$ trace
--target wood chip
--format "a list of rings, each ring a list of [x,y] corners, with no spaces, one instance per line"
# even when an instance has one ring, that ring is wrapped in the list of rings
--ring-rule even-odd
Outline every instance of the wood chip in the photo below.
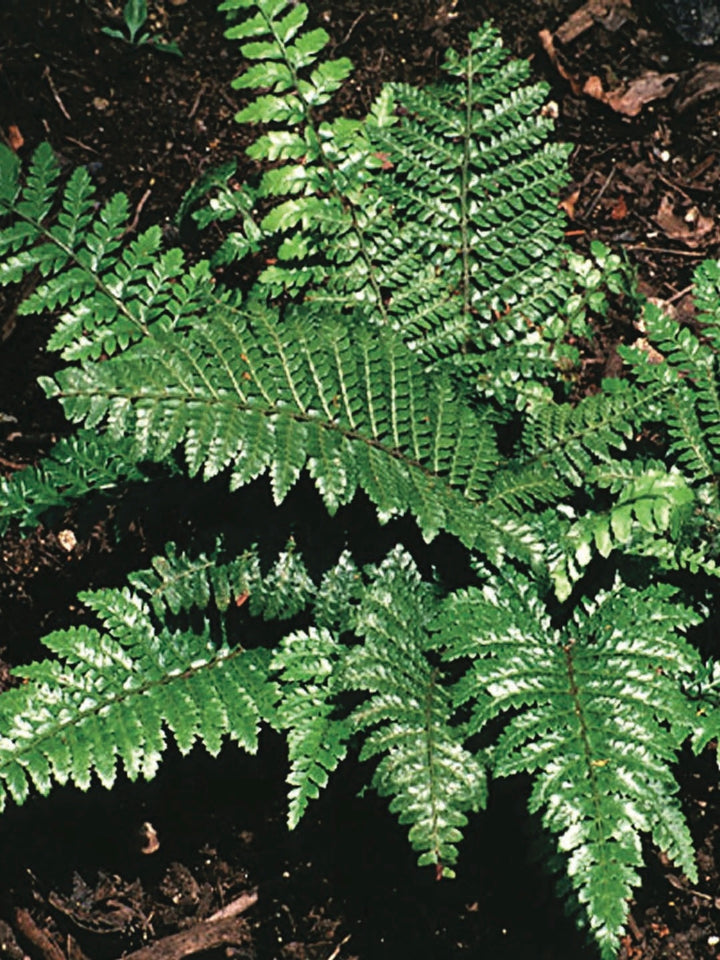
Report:
[[[628,20],[631,14],[631,5],[630,0],[589,0],[574,12],[570,16],[555,32],[555,38],[565,45],[575,39],[598,22],[611,31],[616,31]]]
[[[575,208],[580,196],[581,190],[577,189],[559,202],[558,207],[564,210],[569,219],[572,220],[575,218]]]
[[[230,902],[207,918],[206,922],[214,922],[236,916],[244,912],[256,903],[258,899],[258,894],[256,889],[245,892]]]
[[[561,77],[569,82],[573,93],[577,96],[582,90],[582,83],[579,77],[569,71],[560,58],[555,47],[553,36],[549,30],[544,29],[539,32],[538,36],[544,49],[552,63]]]
[[[15,927],[19,935],[45,960],[66,960],[64,953],[58,945],[50,938],[46,932],[37,925],[28,910],[16,907],[15,914]]]
[[[18,126],[11,123],[8,127],[8,142],[11,149],[16,152],[24,145],[24,138]]]
[[[583,90],[586,94],[605,103],[615,111],[629,117],[637,116],[647,103],[666,97],[671,93],[678,78],[678,74],[672,73],[661,74],[655,71],[649,71],[632,81],[606,92],[599,77],[593,74],[586,80]]]

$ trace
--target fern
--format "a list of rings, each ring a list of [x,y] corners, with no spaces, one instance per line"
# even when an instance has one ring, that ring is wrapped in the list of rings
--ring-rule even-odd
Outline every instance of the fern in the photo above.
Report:
[[[367,733],[359,759],[380,758],[372,782],[380,794],[393,796],[390,809],[397,812],[401,823],[411,824],[409,839],[414,849],[420,853],[419,864],[435,864],[438,876],[451,876],[468,811],[475,811],[486,804],[486,780],[483,762],[464,747],[465,731],[462,724],[452,723],[453,709],[447,681],[439,667],[428,660],[426,623],[434,614],[437,602],[429,585],[423,584],[410,558],[398,550],[381,565],[358,611],[356,629],[366,641],[351,651],[342,666],[341,687],[366,692],[366,700],[350,715],[353,728]]]
[[[70,367],[44,382],[48,394],[61,400],[69,418],[90,428],[104,427],[112,439],[131,438],[136,459],[164,461],[182,443],[190,475],[202,470],[205,480],[228,468],[231,490],[269,472],[276,502],[280,502],[306,467],[331,514],[362,488],[376,505],[381,521],[409,510],[428,539],[445,529],[470,546],[479,545],[494,557],[537,550],[528,530],[503,513],[500,502],[492,512],[478,510],[498,456],[493,424],[458,399],[448,381],[428,381],[418,363],[395,335],[357,326],[352,335],[336,321],[316,320],[288,311],[281,321],[276,312],[256,303],[245,310],[220,309],[214,314],[212,323],[153,333],[133,348],[93,366]]]
[[[385,86],[364,124],[341,117],[331,123],[317,120],[317,107],[325,103],[350,70],[349,60],[317,62],[318,54],[329,38],[323,29],[305,31],[306,4],[228,1],[220,6],[228,12],[250,8],[258,12],[226,33],[230,38],[245,40],[240,52],[254,64],[233,83],[238,89],[268,89],[238,114],[236,120],[270,126],[247,151],[252,158],[280,162],[264,174],[254,199],[280,199],[259,224],[267,239],[280,233],[277,261],[260,276],[271,293],[313,283],[312,301],[358,307],[373,321],[395,327],[421,356],[437,361],[466,343],[545,340],[542,368],[549,374],[559,355],[554,333],[543,332],[543,325],[565,302],[573,290],[572,274],[562,267],[568,253],[562,242],[564,224],[552,195],[566,180],[567,146],[546,143],[552,124],[537,113],[548,89],[542,85],[527,86],[528,65],[508,59],[495,30],[488,24],[469,37],[465,56],[449,53],[444,67],[453,80],[421,91],[400,83]],[[244,256],[256,241],[258,228],[248,220],[246,194],[220,190],[214,202],[218,218],[241,205],[245,234],[233,234],[220,256],[226,260],[230,248]],[[207,208],[195,214],[200,222],[208,222]],[[535,371],[542,365],[537,351]]]
[[[61,784],[71,780],[82,789],[88,789],[93,771],[104,786],[112,786],[120,760],[129,778],[154,775],[166,744],[165,730],[172,732],[180,750],[187,753],[197,739],[212,753],[218,753],[225,733],[249,751],[256,751],[259,724],[273,707],[274,691],[267,677],[267,655],[262,651],[246,651],[213,645],[207,628],[198,633],[155,628],[148,607],[131,591],[103,591],[81,594],[80,599],[103,620],[104,632],[84,626],[48,635],[44,642],[58,658],[33,664],[15,672],[30,682],[3,695],[0,701],[0,806],[9,793],[18,804],[24,801],[30,782],[42,793],[47,793],[53,780]]]
[[[639,879],[641,833],[648,832],[691,878],[696,876],[691,839],[675,796],[677,788],[669,768],[693,726],[693,713],[682,686],[699,669],[699,655],[678,635],[700,620],[692,610],[677,602],[673,589],[659,585],[636,591],[621,583],[578,608],[564,628],[555,627],[533,583],[514,571],[511,576],[489,578],[483,589],[471,588],[449,599],[435,624],[435,644],[448,660],[470,660],[470,667],[454,689],[454,702],[471,708],[470,732],[480,734],[499,718],[505,725],[490,750],[493,775],[508,776],[524,770],[534,776],[529,811],[542,811],[543,825],[557,836],[558,848],[566,859],[568,879],[604,957],[611,960],[616,954],[626,914],[626,901]]]
[[[44,458],[39,466],[22,469],[8,478],[0,478],[0,532],[4,533],[13,520],[17,520],[22,528],[34,528],[50,509],[65,507],[91,493],[106,493],[130,482],[146,482],[151,478],[132,455],[132,443],[110,442],[106,436],[90,431],[80,431],[75,436],[58,441],[48,456]]]
[[[166,746],[166,732],[172,733],[181,752],[187,753],[197,740],[216,755],[226,734],[250,752],[255,752],[260,724],[274,719],[278,691],[270,676],[270,652],[261,648],[248,649],[214,636],[208,618],[199,629],[167,625],[168,619],[181,613],[212,608],[223,613],[249,599],[250,613],[270,619],[293,617],[307,605],[316,590],[302,563],[290,548],[264,574],[253,550],[224,564],[216,553],[191,559],[179,554],[171,544],[165,556],[156,558],[151,569],[131,576],[134,589],[109,589],[83,593],[78,599],[101,621],[101,629],[82,626],[52,633],[43,639],[56,658],[14,670],[28,682],[0,697],[0,807],[4,807],[8,793],[18,803],[25,801],[30,783],[46,794],[53,783],[70,781],[87,790],[93,771],[104,786],[113,786],[119,761],[130,778],[153,777]]]
[[[124,589],[81,594],[98,625],[54,632],[45,641],[55,658],[17,669],[25,684],[0,696],[0,805],[59,782],[112,784],[120,764],[130,777],[153,775],[171,734],[183,752],[200,742],[216,754],[227,737],[254,752],[263,724],[287,738],[290,827],[351,754],[372,767],[372,783],[405,827],[420,862],[452,876],[468,817],[485,806],[488,778],[526,772],[534,781],[529,805],[557,841],[567,893],[608,960],[615,954],[647,834],[693,878],[692,846],[671,769],[686,739],[700,750],[718,731],[717,672],[683,637],[707,613],[697,599],[720,570],[720,394],[717,378],[720,265],[708,262],[697,270],[698,331],[678,327],[656,307],[643,307],[652,354],[640,343],[622,350],[632,374],[572,403],[567,399],[591,318],[614,307],[634,311],[641,300],[619,258],[595,243],[587,260],[568,252],[554,192],[565,182],[568,147],[550,142],[551,125],[539,110],[546,89],[528,83],[528,65],[509,59],[489,24],[445,57],[445,80],[422,90],[394,83],[383,88],[365,119],[329,118],[334,94],[350,75],[350,61],[323,59],[328,34],[310,26],[307,5],[289,0],[224,0],[247,68],[234,85],[249,98],[237,120],[263,126],[249,153],[264,165],[257,185],[228,189],[233,163],[191,185],[178,216],[233,226],[214,259],[189,265],[154,226],[131,241],[126,237],[127,199],[121,194],[99,203],[86,171],[74,171],[63,185],[50,147],[40,146],[24,172],[14,154],[0,146],[0,284],[34,283],[19,312],[52,314],[50,345],[62,362],[42,386],[80,429],[39,464],[0,483],[0,524],[34,525],[51,509],[152,476],[151,464],[209,479],[223,473],[232,491],[266,476],[279,504],[305,471],[332,517],[362,491],[383,523],[408,514],[426,539],[448,533],[484,584],[446,593],[459,574],[445,559],[430,582],[401,543],[366,570],[347,551],[319,577],[312,577],[293,540],[269,568],[259,549],[184,555],[171,546]],[[270,264],[248,292],[221,285],[212,265],[260,252]],[[665,577],[678,570],[696,578],[685,597]],[[645,440],[660,424],[667,460]]]
[[[277,726],[286,732],[290,767],[287,779],[289,786],[288,825],[292,828],[297,825],[312,799],[316,799],[327,784],[329,777],[346,756],[348,741],[352,731],[346,718],[336,716],[336,679],[339,666],[347,652],[347,647],[339,642],[328,628],[311,627],[307,630],[292,633],[283,639],[270,664],[282,686],[282,698],[278,707]]]
[[[208,308],[212,279],[204,262],[186,270],[181,250],[162,251],[162,231],[153,226],[129,244],[122,244],[129,206],[121,192],[95,211],[95,188],[84,167],[73,172],[58,200],[55,184],[60,169],[48,144],[43,144],[35,151],[24,186],[20,181],[18,160],[7,147],[0,145],[0,217],[12,215],[10,224],[0,234],[0,285],[16,283],[35,269],[42,277],[32,294],[19,305],[20,315],[64,308],[47,346],[69,360],[101,359],[129,346],[156,326],[195,321]]]

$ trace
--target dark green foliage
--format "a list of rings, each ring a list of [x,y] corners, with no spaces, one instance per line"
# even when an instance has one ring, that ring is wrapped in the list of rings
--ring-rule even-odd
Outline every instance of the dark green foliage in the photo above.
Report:
[[[481,733],[500,716],[506,723],[489,751],[491,772],[498,777],[526,771],[535,777],[529,803],[530,812],[542,811],[543,824],[558,837],[558,848],[568,859],[567,874],[604,956],[615,957],[625,918],[625,902],[638,882],[638,867],[642,864],[641,833],[648,833],[690,877],[696,876],[691,839],[675,795],[678,790],[669,768],[694,725],[694,710],[682,686],[700,668],[699,654],[679,636],[701,618],[678,601],[674,589],[660,584],[640,591],[617,582],[612,590],[578,606],[563,629],[555,628],[535,585],[513,570],[509,575],[489,577],[482,589],[472,588],[449,599],[435,624],[435,643],[445,659],[470,661],[471,667],[453,688],[455,704],[471,707],[470,733]]]
[[[59,441],[37,467],[29,467],[15,472],[11,477],[0,479],[0,532],[5,532],[12,521],[17,520],[24,528],[34,528],[49,509],[55,507],[65,507],[93,492],[105,493],[131,481],[147,481],[148,477],[134,455],[131,443],[111,441],[104,435],[89,431],[79,431],[74,436]]]
[[[587,261],[566,249],[556,192],[566,180],[567,147],[551,143],[542,86],[528,84],[528,65],[509,59],[490,25],[471,35],[463,52],[446,55],[446,80],[421,91],[399,83],[385,86],[365,119],[332,118],[332,98],[351,72],[349,61],[323,59],[328,34],[308,26],[308,7],[290,0],[224,0],[247,69],[234,83],[247,100],[237,119],[263,126],[248,153],[265,164],[257,186],[227,187],[236,164],[209,173],[190,188],[178,216],[231,228],[212,261],[188,266],[180,249],[166,249],[159,227],[127,240],[127,200],[120,194],[98,205],[88,173],[78,169],[63,185],[50,147],[39,147],[24,174],[14,154],[0,146],[0,284],[34,283],[19,313],[50,312],[56,318],[49,343],[65,364],[42,385],[81,429],[38,465],[0,484],[0,524],[34,525],[52,508],[150,476],[149,463],[209,479],[223,473],[232,491],[266,475],[278,504],[305,471],[332,518],[362,491],[383,523],[407,514],[428,541],[442,533],[459,543],[481,583],[452,592],[459,571],[442,567],[426,578],[401,543],[375,566],[360,570],[350,549],[322,573],[290,543],[271,566],[262,561],[262,545],[237,555],[180,553],[171,546],[125,588],[81,595],[100,625],[55,632],[45,639],[55,658],[16,671],[28,682],[0,696],[0,801],[70,779],[86,789],[93,771],[109,786],[120,762],[131,777],[153,775],[171,732],[183,752],[199,741],[215,754],[228,737],[253,752],[263,724],[284,736],[288,746],[289,822],[293,827],[348,755],[369,763],[373,785],[389,802],[423,863],[451,876],[469,815],[484,807],[488,779],[526,771],[534,781],[529,805],[556,839],[566,895],[608,960],[615,955],[646,834],[693,878],[692,846],[671,769],[688,738],[698,750],[718,735],[717,664],[704,661],[685,635],[706,615],[707,582],[720,571],[720,387],[720,264],[707,262],[696,273],[698,329],[681,328],[658,308],[644,305],[644,339],[622,350],[628,374],[571,403],[583,342],[593,337],[591,318],[625,308],[634,319],[643,304],[621,259],[596,243]],[[249,292],[221,286],[212,267],[260,251],[270,263]],[[686,596],[667,582],[680,571],[692,585]]]
[[[340,688],[363,691],[368,696],[351,714],[352,729],[367,733],[359,759],[380,758],[372,782],[380,794],[393,797],[389,808],[398,814],[401,823],[411,824],[409,837],[414,849],[420,852],[419,864],[436,864],[439,874],[451,876],[468,811],[476,811],[486,803],[486,774],[482,756],[475,756],[463,746],[468,733],[462,724],[451,722],[454,712],[447,676],[427,658],[427,625],[439,605],[432,587],[422,582],[410,557],[398,549],[379,567],[357,613],[355,630],[365,639],[363,644],[352,649],[342,664]]]
[[[30,681],[0,697],[0,712],[3,734],[0,743],[0,801],[4,807],[6,792],[18,803],[26,799],[29,783],[45,794],[53,780],[63,784],[70,779],[84,790],[89,786],[93,770],[105,786],[112,786],[119,761],[130,778],[153,776],[165,747],[166,730],[172,732],[181,751],[188,752],[197,739],[212,753],[218,753],[225,733],[252,752],[257,749],[258,724],[271,710],[276,695],[267,679],[267,653],[214,645],[207,627],[200,632],[156,627],[144,602],[132,592],[104,590],[80,595],[80,599],[103,621],[104,631],[82,626],[45,636],[45,643],[57,658],[17,669],[16,673]]]
[[[19,307],[20,315],[61,308],[62,313],[47,346],[71,361],[95,360],[120,352],[156,328],[171,323],[193,323],[210,308],[211,278],[205,263],[186,270],[181,250],[162,251],[161,228],[153,226],[130,243],[122,243],[128,214],[127,197],[119,193],[96,211],[95,189],[85,168],[79,168],[72,174],[59,198],[54,184],[60,172],[49,145],[44,144],[35,152],[24,186],[20,183],[18,161],[8,148],[0,145],[0,214],[11,212],[14,220],[0,234],[0,285],[15,284],[36,269],[41,281]]]

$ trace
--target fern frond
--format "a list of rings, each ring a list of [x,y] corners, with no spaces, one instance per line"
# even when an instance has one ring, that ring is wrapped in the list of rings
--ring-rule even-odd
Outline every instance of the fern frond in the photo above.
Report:
[[[652,355],[636,346],[620,348],[623,357],[632,363],[635,375],[646,393],[654,390],[658,397],[655,407],[648,413],[667,426],[669,437],[669,452],[680,466],[697,482],[712,482],[717,497],[716,475],[720,464],[720,387],[717,369],[718,363],[716,351],[713,346],[686,327],[681,327],[654,304],[647,304],[644,316],[648,339],[657,352]],[[704,271],[696,274],[698,288],[707,295],[708,303],[712,300],[711,286]]]
[[[575,405],[555,402],[547,390],[536,391],[527,401],[521,440],[523,459],[551,470],[573,486],[582,487],[586,482],[587,476],[596,465],[611,463],[626,447],[626,441],[633,436],[643,420],[643,415],[652,396],[651,392],[644,396],[624,381],[612,381],[602,392],[586,396]]]
[[[482,512],[482,497],[498,458],[494,424],[459,399],[446,381],[431,382],[397,336],[358,326],[351,335],[338,323],[290,313],[280,320],[276,312],[260,306],[243,311],[217,309],[211,322],[155,333],[123,353],[101,363],[68,368],[44,383],[48,394],[61,400],[69,418],[94,429],[103,424],[112,438],[133,437],[136,457],[164,461],[177,446],[182,445],[190,474],[202,471],[206,479],[228,468],[233,489],[268,471],[276,501],[281,501],[306,467],[331,513],[348,501],[360,487],[376,505],[381,521],[409,510],[429,539],[443,528],[499,558],[505,550],[523,550],[522,537],[530,544],[530,534],[500,510]]]
[[[720,259],[710,259],[699,264],[694,273],[694,290],[693,295],[698,314],[697,318],[704,336],[708,338],[716,350],[720,349]]]
[[[283,727],[293,696],[286,691],[282,715],[277,712],[279,689],[271,674],[272,651],[215,642],[207,619],[199,630],[176,626],[191,610],[209,615],[212,607],[223,615],[230,607],[246,605],[250,616],[281,620],[295,616],[311,604],[317,591],[292,543],[265,572],[254,549],[232,559],[222,558],[219,544],[211,555],[184,556],[170,543],[164,556],[155,557],[151,568],[129,576],[133,589],[109,589],[80,594],[80,599],[101,621],[101,628],[78,627],[49,634],[43,641],[57,658],[15,670],[27,683],[0,696],[0,809],[8,793],[21,804],[31,784],[44,794],[56,783],[71,781],[86,790],[94,770],[105,787],[113,784],[120,761],[129,777],[153,777],[165,748],[167,731],[172,733],[181,751],[188,752],[197,741],[216,754],[226,736],[254,753],[261,722]],[[219,623],[221,636],[225,633],[224,620]]]
[[[364,579],[349,552],[344,550],[334,566],[327,571],[323,577],[313,603],[313,618],[318,627],[325,628],[341,635],[352,630],[354,622],[354,610],[364,591]]]
[[[51,451],[38,465],[19,470],[9,477],[0,479],[0,533],[4,533],[12,521],[18,521],[21,527],[33,529],[50,509],[66,507],[92,493],[106,493],[130,482],[145,482],[150,478],[132,454],[132,443],[128,440],[117,442],[93,431],[80,430],[75,436],[58,441]]]
[[[348,740],[352,731],[347,719],[336,716],[337,671],[348,649],[326,628],[312,627],[306,631],[293,633],[283,639],[271,662],[271,669],[276,672],[282,691],[276,722],[279,728],[286,731],[290,769],[287,780],[290,786],[288,816],[288,823],[291,829],[297,825],[311,800],[316,798],[327,783],[329,776],[346,756]]]
[[[508,60],[495,29],[487,24],[470,36],[464,57],[450,52],[446,65],[456,82],[420,90],[403,84],[390,84],[391,95],[403,112],[397,124],[368,128],[372,141],[394,169],[379,181],[383,196],[392,206],[397,221],[407,224],[390,250],[389,261],[398,246],[415,252],[426,268],[416,276],[433,274],[443,278],[444,296],[437,297],[437,308],[427,309],[433,301],[423,295],[422,325],[402,308],[413,283],[404,265],[393,275],[391,266],[384,282],[393,294],[389,308],[390,317],[424,355],[437,356],[443,333],[453,329],[453,339],[482,344],[500,323],[504,340],[522,338],[560,307],[573,285],[563,268],[563,222],[552,195],[565,181],[566,146],[546,143],[552,124],[538,114],[547,90],[541,85],[527,86],[528,65]],[[448,327],[448,300],[452,303],[453,319]]]
[[[596,468],[588,474],[587,483],[609,491],[615,498],[605,510],[587,510],[575,519],[564,533],[561,542],[562,555],[551,564],[552,576],[558,597],[565,600],[596,552],[605,559],[615,550],[621,550],[624,554],[658,558],[663,566],[689,566],[690,560],[677,545],[697,498],[683,474],[676,468],[668,470],[664,464],[654,461],[621,461]]]
[[[547,90],[541,85],[527,85],[528,65],[508,58],[496,31],[488,24],[470,36],[465,55],[447,54],[450,82],[420,90],[401,84],[387,84],[364,124],[340,118],[331,124],[317,122],[313,111],[318,101],[303,80],[284,37],[286,19],[301,38],[308,11],[303,3],[288,15],[288,5],[262,2],[236,4],[230,0],[225,9],[257,11],[227,34],[252,41],[243,47],[256,63],[234,83],[239,87],[272,89],[245,108],[236,119],[272,125],[249,150],[251,156],[281,162],[264,175],[257,196],[282,199],[261,222],[267,239],[275,233],[285,237],[278,249],[278,260],[260,276],[270,295],[313,283],[308,295],[315,301],[361,310],[369,320],[394,327],[421,356],[435,362],[472,343],[524,341],[561,309],[573,290],[572,273],[564,267],[563,221],[553,195],[566,178],[567,146],[547,143],[552,123],[538,114]],[[324,75],[344,75],[349,68],[343,60],[323,64]],[[322,30],[310,31],[312,58],[327,39]],[[239,235],[230,245],[244,251],[252,238]],[[216,204],[225,210],[227,191],[221,191]]]
[[[453,721],[454,709],[442,670],[431,662],[427,654],[427,625],[433,616],[438,602],[430,585],[423,583],[411,558],[399,547],[379,566],[357,612],[355,631],[364,639],[362,645],[352,648],[342,664],[340,687],[366,694],[364,702],[351,713],[351,726],[365,737],[359,759],[379,759],[372,781],[381,796],[391,796],[390,810],[397,814],[400,822],[410,826],[409,838],[421,865],[435,865],[439,875],[453,876],[452,864],[457,860],[457,846],[467,821],[467,813],[485,806],[486,798],[485,770],[480,760],[464,747],[465,730]]]
[[[18,282],[35,269],[42,277],[32,294],[20,303],[19,314],[30,314],[60,308],[64,309],[47,346],[69,360],[95,359],[112,354],[145,336],[153,327],[197,320],[211,303],[212,281],[206,262],[185,270],[183,254],[177,248],[163,253],[161,228],[153,226],[127,245],[123,241],[128,214],[127,198],[120,192],[96,210],[95,189],[85,168],[75,170],[60,195],[55,183],[59,170],[49,145],[43,143],[33,156],[24,185],[20,184],[18,163],[13,153],[0,144],[0,223],[6,216],[10,222],[0,230],[0,286]]]
[[[184,754],[199,740],[213,754],[218,753],[226,735],[251,752],[256,751],[259,724],[271,716],[277,693],[268,679],[268,652],[214,645],[207,627],[198,633],[157,627],[146,604],[128,589],[97,591],[80,595],[80,600],[102,620],[103,630],[82,626],[50,634],[44,641],[57,658],[15,669],[16,674],[25,678],[27,683],[0,696],[0,807],[4,807],[8,793],[18,804],[25,800],[31,783],[44,795],[54,783],[72,781],[83,790],[89,787],[93,771],[107,788],[115,781],[119,761],[130,778],[153,776],[166,746],[166,731],[170,731]]]
[[[194,609],[204,611],[211,606],[221,612],[226,611],[233,603],[239,606],[246,604],[251,616],[259,616],[267,620],[292,618],[307,607],[315,595],[316,588],[291,541],[270,568],[263,572],[257,551],[253,548],[230,560],[221,559],[222,545],[219,541],[210,555],[203,553],[191,556],[178,552],[173,543],[168,544],[164,555],[153,557],[151,568],[130,574],[128,580],[138,593],[147,597],[156,616],[162,619],[169,610],[173,614]]]
[[[675,589],[660,584],[638,591],[619,583],[576,610],[565,628],[555,628],[534,584],[515,571],[505,577],[490,577],[482,589],[472,588],[450,597],[436,624],[438,634],[434,642],[449,660],[471,659],[471,667],[455,687],[455,702],[472,708],[471,732],[479,733],[502,717],[504,729],[490,750],[491,768],[497,777],[527,771],[534,779],[529,810],[542,812],[543,825],[558,837],[558,848],[566,859],[568,876],[604,958],[615,958],[630,896],[641,864],[641,835],[648,832],[691,878],[696,875],[690,835],[676,798],[677,786],[670,771],[680,746],[693,727],[693,712],[682,687],[700,668],[699,654],[679,636],[700,618],[677,600]]]
[[[239,123],[262,123],[264,132],[247,151],[251,158],[282,162],[263,173],[256,197],[282,199],[268,212],[259,226],[251,217],[245,217],[243,232],[232,234],[220,255],[225,259],[235,251],[244,252],[258,230],[268,236],[293,229],[294,233],[280,248],[280,260],[306,259],[314,250],[310,222],[316,223],[327,215],[343,223],[343,233],[353,222],[343,211],[341,200],[350,185],[357,191],[356,179],[368,150],[362,147],[365,138],[360,122],[341,118],[331,123],[316,121],[316,109],[326,104],[352,71],[349,59],[325,60],[318,57],[330,40],[324,28],[307,29],[308,8],[305,3],[294,3],[289,0],[254,0],[250,3],[227,0],[218,8],[234,19],[240,10],[245,17],[225,32],[228,38],[241,41],[241,54],[252,65],[232,82],[235,89],[263,91],[235,116]],[[303,285],[312,277],[319,280],[324,270],[311,268],[288,271],[279,266],[262,275],[270,292]],[[223,206],[228,191],[220,189],[216,202]]]

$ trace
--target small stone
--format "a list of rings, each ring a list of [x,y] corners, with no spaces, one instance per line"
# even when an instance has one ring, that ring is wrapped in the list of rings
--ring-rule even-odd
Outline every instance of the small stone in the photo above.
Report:
[[[57,535],[58,542],[65,551],[69,553],[73,551],[77,545],[77,540],[75,534],[70,529],[62,529]]]

